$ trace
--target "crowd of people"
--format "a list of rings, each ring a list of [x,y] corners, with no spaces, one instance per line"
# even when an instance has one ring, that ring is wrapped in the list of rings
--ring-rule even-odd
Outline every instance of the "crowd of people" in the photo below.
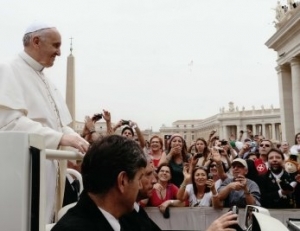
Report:
[[[223,139],[218,135],[216,130],[211,131],[209,137],[196,139],[192,144],[188,146],[182,136],[176,133],[162,138],[155,134],[149,141],[145,141],[136,123],[130,121],[123,125],[121,135],[138,142],[144,153],[151,156],[154,169],[157,175],[152,194],[147,200],[140,201],[141,206],[156,206],[164,215],[167,207],[184,207],[188,206],[193,207],[206,206],[218,209],[235,205],[243,209],[247,205],[255,205],[270,208],[300,208],[300,166],[298,162],[298,154],[300,150],[300,133],[295,134],[295,144],[290,147],[288,142],[274,143],[260,135],[253,135],[251,130],[240,131],[238,138],[232,135],[227,139]],[[133,127],[138,135],[139,139],[134,139]],[[122,127],[122,120],[115,126]],[[291,164],[295,168],[288,168]]]
[[[76,205],[63,216],[54,227],[52,231],[108,230],[112,231],[141,230],[161,230],[148,216],[142,207],[149,206],[156,206],[165,218],[169,218],[169,207],[189,207],[211,206],[217,209],[234,205],[241,207],[248,205],[261,205],[268,208],[300,208],[299,197],[300,177],[297,164],[295,168],[290,167],[297,163],[300,141],[300,133],[296,134],[295,144],[290,150],[286,141],[276,148],[271,141],[259,136],[249,136],[241,142],[242,135],[236,140],[231,137],[229,140],[221,139],[214,130],[208,138],[199,138],[189,148],[181,134],[174,134],[163,137],[153,136],[147,144],[136,122],[121,120],[112,128],[110,111],[105,110],[100,114],[85,117],[85,127],[80,135],[68,126],[72,120],[65,103],[57,89],[45,75],[43,69],[53,66],[56,56],[60,56],[61,36],[54,26],[39,22],[35,22],[27,28],[23,37],[24,50],[12,61],[0,64],[0,131],[14,131],[41,134],[44,138],[44,146],[48,149],[56,149],[71,148],[85,154],[82,163],[69,163],[69,167],[79,170],[82,175],[84,189]],[[46,160],[46,194],[45,222],[51,223],[62,204],[62,194],[58,189],[69,182],[65,175],[66,161]],[[213,222],[207,229],[209,231],[235,230],[227,227],[237,224],[237,215],[229,211]],[[105,135],[98,134],[95,128],[95,123],[102,118],[106,121],[107,131]],[[121,128],[121,135],[114,134]],[[284,163],[289,163],[288,168]]]

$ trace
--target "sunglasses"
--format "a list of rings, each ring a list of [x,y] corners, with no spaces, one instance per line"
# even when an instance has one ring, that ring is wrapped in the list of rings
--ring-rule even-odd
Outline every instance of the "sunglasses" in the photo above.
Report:
[[[211,166],[210,164],[210,168],[213,168],[218,166],[216,164],[212,164]]]
[[[260,147],[270,147],[270,145],[268,144],[260,144]]]

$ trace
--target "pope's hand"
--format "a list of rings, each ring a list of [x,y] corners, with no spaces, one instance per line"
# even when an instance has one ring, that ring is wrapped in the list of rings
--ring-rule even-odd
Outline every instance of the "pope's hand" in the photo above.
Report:
[[[64,134],[61,139],[59,145],[65,146],[69,146],[75,148],[79,150],[79,152],[84,153],[88,150],[89,144],[86,140],[79,136],[74,134]]]

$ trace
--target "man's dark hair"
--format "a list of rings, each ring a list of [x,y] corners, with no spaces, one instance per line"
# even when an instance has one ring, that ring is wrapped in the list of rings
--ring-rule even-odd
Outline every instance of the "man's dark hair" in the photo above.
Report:
[[[279,156],[280,154],[283,160],[285,159],[283,154],[281,150],[276,148],[271,148],[267,154],[267,161],[269,159],[269,155],[271,152],[275,152],[279,154]]]
[[[126,126],[122,129],[121,133],[123,136],[123,133],[127,130],[129,130],[132,134],[132,136],[134,136],[134,132],[132,128],[128,126]]]
[[[130,181],[132,180],[137,172],[142,167],[146,167],[147,161],[145,156],[142,150],[136,142],[128,138],[117,135],[111,135],[95,142],[91,146],[84,157],[81,169],[84,188],[87,192],[98,194],[106,194],[116,183],[117,178],[120,172],[125,171]]]

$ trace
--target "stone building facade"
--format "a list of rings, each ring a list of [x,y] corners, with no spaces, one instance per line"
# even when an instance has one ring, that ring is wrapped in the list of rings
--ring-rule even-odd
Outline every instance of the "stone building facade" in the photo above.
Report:
[[[277,30],[273,36],[265,43],[267,47],[277,52],[277,66],[276,68],[278,76],[279,90],[281,114],[282,134],[282,139],[286,140],[290,143],[294,143],[294,135],[300,131],[300,53],[300,6],[298,2],[294,4],[293,1],[288,1],[287,5],[281,6],[279,1],[278,4],[276,14],[276,19],[275,26]],[[284,11],[280,10],[281,7]]]
[[[188,145],[197,138],[202,137],[207,138],[212,130],[217,130],[217,133],[221,138],[228,139],[231,134],[238,138],[240,130],[246,131],[247,129],[251,130],[253,134],[262,135],[267,139],[282,141],[280,114],[280,109],[271,107],[267,109],[263,107],[260,109],[255,109],[253,106],[251,110],[243,109],[239,111],[238,108],[234,108],[234,104],[230,101],[228,110],[220,109],[220,113],[201,120],[180,120],[173,122],[171,127],[167,127],[165,126],[160,128],[160,133],[161,137],[168,134],[179,133],[184,137]]]

